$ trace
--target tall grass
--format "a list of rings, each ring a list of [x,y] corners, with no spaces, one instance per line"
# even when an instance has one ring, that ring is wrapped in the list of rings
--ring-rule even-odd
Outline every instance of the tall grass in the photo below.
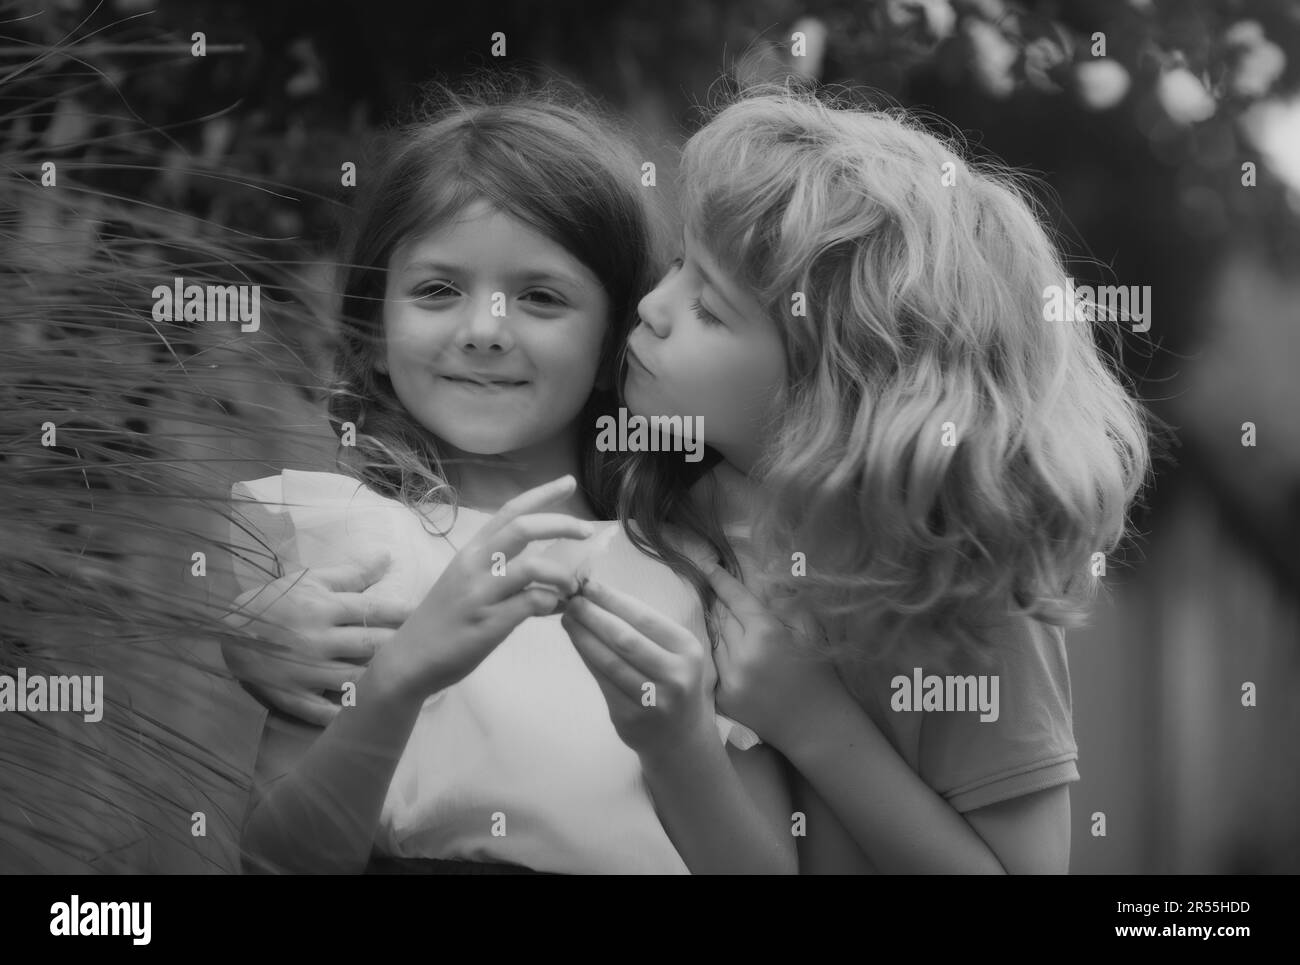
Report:
[[[157,184],[219,179],[247,194],[249,204],[286,204],[283,190],[186,154],[182,131],[160,131],[141,120],[121,96],[118,79],[101,68],[106,34],[85,29],[56,37],[12,26],[25,8],[0,3],[1,33],[23,32],[0,41],[0,674],[103,674],[105,707],[102,722],[88,723],[77,713],[0,713],[0,872],[236,871],[237,831],[261,721],[260,708],[229,680],[220,659],[220,642],[239,637],[223,620],[231,598],[229,485],[288,467],[327,468],[333,443],[317,393],[330,351],[325,270],[297,243],[241,232],[157,198]],[[243,333],[237,322],[155,322],[152,289],[179,276],[199,284],[261,283],[261,332]],[[43,162],[54,162],[56,185],[41,185]],[[196,575],[195,553],[206,554],[206,575]],[[149,39],[128,22],[130,42]]]

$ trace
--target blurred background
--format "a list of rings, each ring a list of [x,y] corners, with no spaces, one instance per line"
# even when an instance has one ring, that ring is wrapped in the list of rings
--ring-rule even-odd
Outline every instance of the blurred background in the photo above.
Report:
[[[0,871],[237,871],[237,833],[263,711],[220,670],[221,612],[230,598],[228,485],[291,467],[330,470],[335,445],[315,387],[330,370],[330,263],[348,197],[340,165],[353,160],[364,178],[368,133],[410,108],[422,82],[502,69],[570,78],[628,117],[640,133],[666,204],[674,201],[673,152],[696,125],[712,90],[791,75],[874,89],[880,101],[922,110],[939,131],[958,130],[972,149],[1033,173],[1079,282],[1151,286],[1151,331],[1125,335],[1121,363],[1175,439],[1135,515],[1136,537],[1110,562],[1092,626],[1068,635],[1081,782],[1072,788],[1074,873],[1271,873],[1300,871],[1300,582],[1300,298],[1300,4],[1289,0],[1008,2],[1001,0],[609,0],[598,5],[492,0],[469,4],[329,3],[208,0],[0,1],[0,338],[0,673],[104,673],[109,709],[94,727],[69,714],[0,714]],[[173,279],[263,285],[261,332],[152,320],[152,288]],[[504,34],[505,56],[493,56],[494,34]]]

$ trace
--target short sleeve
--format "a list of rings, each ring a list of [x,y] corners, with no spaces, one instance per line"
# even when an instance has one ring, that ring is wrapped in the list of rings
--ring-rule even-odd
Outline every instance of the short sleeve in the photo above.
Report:
[[[992,667],[964,667],[964,674],[983,674],[988,700],[981,699],[981,706],[996,707],[996,714],[975,710],[922,712],[917,756],[919,775],[961,813],[1078,780],[1077,748],[1073,735],[1070,685],[1063,634],[1059,629],[1028,620],[1007,629],[996,649]]]
[[[230,528],[232,565],[239,592],[244,593],[284,575],[286,554],[291,551],[294,527],[283,503],[281,476],[273,476],[255,480],[237,482],[232,486]]]
[[[449,523],[445,518],[423,520],[404,504],[370,491],[358,480],[340,474],[286,470],[278,476],[238,483],[232,488],[235,514],[237,578],[243,591],[273,580],[267,561],[273,560],[282,576],[286,571],[388,560],[383,577],[365,592],[418,603],[425,596],[456,550],[444,539],[432,539],[427,528]]]

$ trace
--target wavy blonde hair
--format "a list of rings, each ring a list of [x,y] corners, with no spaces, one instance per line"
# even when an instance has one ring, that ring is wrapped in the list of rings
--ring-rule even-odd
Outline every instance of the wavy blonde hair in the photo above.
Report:
[[[1106,327],[1085,321],[1044,321],[1045,290],[1066,283],[1065,268],[1029,194],[1005,168],[966,160],[956,143],[930,133],[903,111],[865,110],[790,86],[745,91],[690,139],[684,151],[682,174],[686,224],[721,264],[756,295],[782,333],[790,371],[785,406],[755,476],[765,496],[753,543],[770,588],[818,617],[836,656],[889,656],[906,641],[926,641],[931,662],[945,663],[961,644],[986,644],[984,630],[1016,613],[1062,627],[1080,624],[1096,587],[1087,566],[1093,552],[1112,553],[1126,532],[1129,510],[1150,468],[1147,419],[1098,341]],[[807,575],[790,575],[795,551],[806,553]],[[801,291],[806,314],[791,311]]]

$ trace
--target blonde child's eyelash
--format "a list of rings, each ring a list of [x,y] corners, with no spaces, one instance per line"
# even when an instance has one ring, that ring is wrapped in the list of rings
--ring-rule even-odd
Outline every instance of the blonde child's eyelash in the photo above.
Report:
[[[711,313],[704,309],[700,301],[697,298],[690,306],[692,310],[700,320],[708,324],[722,325],[721,320]]]

